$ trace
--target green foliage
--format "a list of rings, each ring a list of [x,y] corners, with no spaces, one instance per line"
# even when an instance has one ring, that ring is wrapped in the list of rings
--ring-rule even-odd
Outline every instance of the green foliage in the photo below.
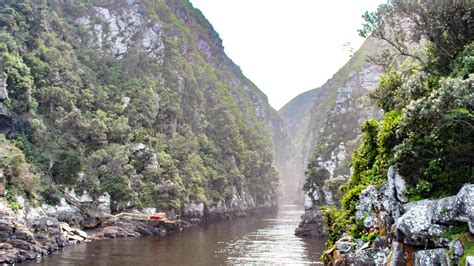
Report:
[[[453,79],[442,80],[440,88],[424,98],[411,103],[406,109],[406,115],[400,129],[400,135],[405,136],[396,149],[397,155],[395,161],[399,168],[401,174],[408,178],[414,184],[418,183],[416,194],[422,197],[440,197],[455,194],[466,183],[474,180],[473,167],[471,155],[474,150],[474,131],[472,127],[474,123],[474,114],[471,105],[474,100],[472,88],[473,79],[469,78],[465,80]],[[423,180],[429,184],[422,183],[418,180]]]
[[[70,150],[65,150],[61,149],[56,154],[54,163],[51,170],[52,175],[56,182],[67,185],[73,185],[76,183],[78,174],[81,169],[81,162],[79,157],[74,151]]]
[[[305,182],[303,186],[303,190],[309,195],[313,195],[316,191],[324,186],[324,181],[328,179],[330,175],[327,169],[323,167],[318,166],[315,158],[313,157],[308,164],[308,166],[306,172],[305,171],[306,178]]]
[[[471,24],[474,19],[474,6],[468,1],[444,1],[435,5],[429,2],[401,0],[395,0],[387,4],[383,4],[374,12],[366,12],[363,16],[364,22],[358,33],[364,37],[372,36],[385,41],[390,47],[381,54],[380,60],[375,60],[386,66],[387,69],[391,69],[402,56],[415,61],[428,73],[440,76],[448,76],[453,70],[454,62],[459,53],[463,51],[465,47],[473,41],[474,35],[474,29]],[[425,56],[410,47],[410,43],[418,43],[423,39],[428,41],[427,52]]]
[[[452,69],[453,69],[453,72],[452,72],[450,77],[467,79],[470,74],[474,73],[474,42],[469,43],[471,44],[466,45],[464,50],[457,56],[455,61],[454,61]]]
[[[322,214],[325,231],[328,232],[328,239],[325,246],[329,247],[333,246],[337,240],[341,237],[343,232],[346,230],[350,223],[346,218],[342,211],[338,210],[335,206],[325,206],[320,208]]]
[[[3,45],[0,45],[0,62],[3,66],[3,70],[6,76],[6,83],[8,87],[9,99],[7,102],[7,107],[16,113],[20,114],[27,113],[36,107],[36,102],[31,97],[31,93],[33,82],[30,72],[30,68],[24,63],[22,58],[17,51],[12,53]]]
[[[469,230],[469,229],[467,224],[460,224],[462,225],[453,226],[443,233],[442,236],[450,240],[451,241],[455,239],[458,239],[463,233],[467,233]]]
[[[463,256],[460,259],[458,264],[459,266],[466,265],[466,260],[468,256],[473,256],[474,254],[474,242],[470,242],[465,235],[463,238],[464,252]]]
[[[371,232],[367,235],[365,235],[360,238],[365,242],[367,242],[371,243],[377,238],[381,236],[377,233],[375,232]]]
[[[11,142],[5,139],[4,135],[0,133],[0,170],[5,178],[6,182],[6,188],[10,193],[25,194],[29,196],[33,194],[38,183],[37,176],[32,173],[30,165],[26,162],[24,153]]]
[[[22,208],[21,204],[17,201],[17,197],[16,196],[13,192],[9,191],[6,195],[6,199],[8,203],[8,207],[15,212],[16,212]]]
[[[53,177],[54,182],[78,189],[87,189],[95,198],[106,192],[110,194],[116,211],[124,206],[147,207],[159,206],[168,209],[179,209],[182,204],[192,201],[210,204],[232,199],[234,191],[250,194],[258,204],[277,200],[278,175],[272,166],[271,135],[267,116],[257,115],[254,102],[266,102],[264,96],[225,56],[219,38],[204,18],[187,1],[145,1],[139,11],[147,23],[130,40],[128,52],[118,55],[114,49],[110,30],[97,15],[95,7],[109,8],[113,13],[124,14],[130,11],[129,3],[122,1],[106,5],[99,1],[74,2],[42,1],[23,2],[5,1],[0,3],[0,59],[10,98],[6,104],[16,124],[15,143],[24,153],[8,146],[6,159],[19,158],[16,164],[6,163],[5,170],[11,180],[19,180],[32,192],[37,184],[26,185],[32,178],[24,166],[28,161],[41,175]],[[149,34],[148,27],[152,27],[155,22],[160,24],[156,50],[150,52],[143,48],[142,35]],[[103,27],[106,37],[102,43],[92,26],[77,25],[78,18],[86,18]],[[51,193],[46,189],[41,189],[41,195],[46,201]],[[204,43],[209,44],[210,55],[199,47]],[[264,106],[268,114],[273,113],[269,106]]]
[[[384,54],[389,64],[384,65],[386,71],[378,86],[370,95],[385,112],[384,119],[379,122],[369,120],[362,125],[363,136],[361,143],[353,155],[352,162],[353,171],[349,184],[343,186],[342,210],[331,209],[328,215],[341,216],[346,223],[341,230],[368,241],[376,237],[375,233],[367,235],[354,216],[360,192],[369,185],[378,185],[385,181],[388,167],[393,164],[408,183],[407,193],[410,201],[454,195],[463,185],[474,181],[474,161],[472,155],[474,151],[474,116],[472,104],[474,104],[472,50],[472,28],[469,24],[473,17],[473,7],[463,2],[446,2],[439,5],[431,5],[421,2],[399,0],[380,6],[376,12],[364,14],[365,23],[359,33],[364,36],[370,35],[388,42],[392,49]],[[407,70],[402,69],[403,64],[399,64],[398,72],[394,71],[401,55],[416,61],[418,66]],[[421,38],[426,38],[427,42],[424,51],[414,50],[408,43],[419,42]],[[396,22],[402,19],[407,19],[412,23],[409,34]],[[465,227],[454,227],[447,234],[451,239],[465,231]],[[413,65],[413,61],[408,60],[407,65]],[[329,231],[335,235],[341,232]]]
[[[380,82],[376,89],[370,92],[369,96],[377,100],[377,103],[380,108],[386,112],[388,112],[400,108],[400,105],[399,101],[403,99],[401,94],[400,89],[403,83],[401,78],[399,74],[395,71],[391,71],[381,76]]]

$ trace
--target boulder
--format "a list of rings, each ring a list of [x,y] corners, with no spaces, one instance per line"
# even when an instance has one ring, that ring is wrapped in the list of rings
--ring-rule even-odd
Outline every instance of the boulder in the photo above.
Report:
[[[342,239],[337,242],[336,243],[336,249],[338,249],[342,255],[343,254],[348,253],[354,250],[356,245],[356,244],[353,240],[349,239],[348,240],[344,239]]]
[[[324,231],[323,219],[319,210],[307,209],[301,217],[302,219],[298,226],[295,230],[295,235],[299,236],[308,237],[322,237],[327,235]]]
[[[440,242],[437,240],[442,239],[442,235],[447,229],[447,227],[437,224],[430,223],[433,215],[433,209],[434,205],[432,200],[423,200],[405,205],[406,213],[399,218],[396,222],[394,235],[396,240],[405,244],[424,247],[428,246],[446,247],[447,241]]]
[[[57,234],[59,231],[60,227],[60,223],[56,218],[43,216],[38,218],[33,222],[31,227],[32,227],[35,232],[44,232],[53,234]]]
[[[430,266],[434,265],[441,266],[449,266],[450,264],[450,260],[446,250],[441,248],[436,249],[424,250],[423,250],[415,252],[414,254],[414,258],[413,265],[418,266]]]
[[[447,231],[449,225],[454,225],[460,222],[465,222],[468,224],[470,233],[474,233],[474,185],[468,184],[463,187],[456,196],[444,198],[437,200],[424,200],[404,205],[406,212],[395,222],[394,235],[397,241],[416,246],[425,247],[428,245],[432,247],[448,247],[449,241],[441,236]]]
[[[377,217],[375,213],[371,213],[369,216],[364,219],[363,223],[365,228],[377,228]]]
[[[354,265],[381,265],[379,266],[385,265],[385,262],[390,250],[387,246],[386,248],[371,248],[363,250],[359,250],[354,253],[353,260],[352,260]]]
[[[80,224],[83,228],[88,229],[96,228],[101,222],[98,218],[92,217],[87,217]]]

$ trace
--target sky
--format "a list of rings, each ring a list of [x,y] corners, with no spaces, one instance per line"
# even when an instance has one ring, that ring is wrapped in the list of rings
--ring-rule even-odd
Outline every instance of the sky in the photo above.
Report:
[[[357,31],[362,22],[361,16],[366,11],[372,11],[387,0],[191,0],[194,7],[199,8],[213,26],[223,40],[225,52],[236,64],[240,66],[245,76],[254,82],[268,97],[270,104],[277,110],[297,95],[304,92],[321,86],[347,62],[350,57],[350,49],[345,44],[349,43],[356,51],[365,40],[357,35]]]

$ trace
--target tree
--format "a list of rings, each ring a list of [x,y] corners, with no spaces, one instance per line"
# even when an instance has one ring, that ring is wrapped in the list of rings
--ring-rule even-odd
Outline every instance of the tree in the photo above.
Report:
[[[326,168],[321,166],[317,164],[316,160],[313,158],[308,164],[307,170],[305,171],[306,179],[304,184],[303,189],[312,200],[313,205],[318,204],[313,195],[318,192],[322,190],[325,181],[330,177],[330,173]]]
[[[390,69],[400,57],[408,57],[413,59],[421,66],[436,74],[446,75],[451,72],[453,63],[456,57],[474,38],[474,4],[469,0],[443,0],[439,1],[429,0],[424,1],[406,0],[392,0],[387,4],[380,5],[375,12],[366,12],[363,16],[364,22],[358,32],[363,37],[371,36],[385,41],[391,48],[384,51],[376,61]],[[424,57],[414,52],[410,47],[416,43],[421,43],[428,40],[429,57]]]

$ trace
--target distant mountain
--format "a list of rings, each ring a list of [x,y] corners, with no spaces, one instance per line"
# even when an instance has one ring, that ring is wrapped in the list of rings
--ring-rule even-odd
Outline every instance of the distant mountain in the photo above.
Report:
[[[294,149],[293,161],[295,177],[298,181],[297,189],[301,189],[305,176],[304,172],[312,155],[315,157],[315,161],[324,166],[330,174],[330,178],[349,174],[349,167],[350,155],[354,149],[358,134],[360,122],[369,118],[377,118],[381,116],[381,112],[367,96],[367,93],[377,85],[382,69],[367,62],[366,57],[375,54],[381,44],[373,39],[367,39],[361,47],[337,73],[322,86],[299,95],[286,104],[279,112],[285,121],[288,130],[294,138]],[[331,192],[321,190],[318,196],[329,202],[333,201]]]

